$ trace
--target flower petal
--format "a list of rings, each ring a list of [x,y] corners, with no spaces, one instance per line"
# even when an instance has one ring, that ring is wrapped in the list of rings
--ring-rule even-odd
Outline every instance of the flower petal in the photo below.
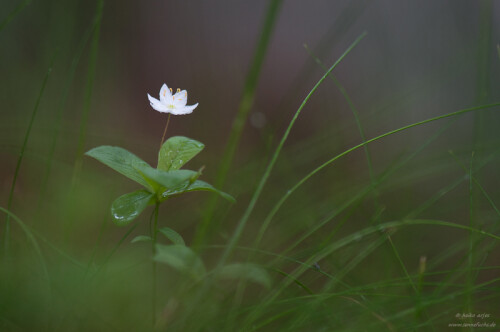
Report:
[[[168,108],[164,105],[158,100],[152,97],[148,94],[148,98],[152,107],[156,110],[160,112],[168,113],[169,112],[169,108]]]
[[[174,114],[175,115],[183,115],[192,113],[194,109],[198,106],[198,103],[194,104],[196,105],[192,105],[183,107],[178,107],[171,110],[170,113]]]
[[[185,90],[184,90],[176,92],[173,96],[173,104],[174,104],[176,108],[182,108],[182,107],[186,106],[187,100],[187,91]]]
[[[160,101],[163,103],[171,102],[172,98],[172,95],[170,90],[166,84],[163,84],[160,91]]]

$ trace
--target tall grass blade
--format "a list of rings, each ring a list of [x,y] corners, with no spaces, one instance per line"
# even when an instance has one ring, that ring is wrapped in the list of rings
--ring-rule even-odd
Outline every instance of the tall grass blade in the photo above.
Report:
[[[489,0],[484,0],[480,2],[480,11],[479,16],[480,22],[478,39],[479,39],[477,62],[476,100],[478,104],[488,102],[490,93],[491,59],[490,53],[492,45],[491,41],[492,31],[493,2]],[[470,227],[476,227],[478,217],[479,199],[479,194],[473,184],[472,175],[476,158],[481,159],[483,154],[484,131],[486,115],[482,112],[474,114],[474,125],[473,148],[469,171],[470,217]],[[467,263],[468,271],[466,278],[466,288],[468,291],[466,297],[465,309],[469,312],[473,312],[472,288],[474,283],[473,269],[476,259],[476,252],[474,244],[479,241],[475,234],[470,233]],[[481,180],[481,174],[475,175]]]
[[[496,107],[500,106],[500,103],[492,103],[494,104],[483,105],[465,109],[439,116],[401,127],[368,140],[342,152],[324,163],[309,173],[298,182],[290,189],[286,192],[274,207],[264,221],[259,232],[258,238],[262,237],[264,232],[268,227],[272,219],[279,209],[291,194],[295,192],[298,188],[313,176],[327,166],[346,155],[364,146],[373,142],[406,130],[415,127],[439,120],[457,116],[474,111]]]
[[[242,96],[235,119],[234,119],[231,131],[218,170],[214,187],[223,189],[225,181],[246,122],[249,113],[252,107],[255,94],[262,65],[264,61],[266,53],[276,20],[278,16],[282,0],[272,0],[269,4],[268,9],[262,30],[253,59],[246,78]],[[213,214],[219,197],[215,196],[208,202],[206,210],[203,214],[204,216],[195,235],[194,244],[201,244],[212,222]]]
[[[500,236],[481,230],[458,224],[439,220],[421,219],[407,220],[389,222],[383,223],[377,226],[371,226],[351,234],[331,244],[305,261],[303,265],[295,269],[291,274],[292,277],[297,278],[301,276],[308,269],[308,265],[312,265],[313,263],[321,260],[342,248],[363,238],[372,234],[400,228],[413,225],[426,225],[439,226],[460,229],[489,237],[500,242]],[[252,325],[261,314],[267,310],[269,305],[292,283],[287,279],[282,282],[280,286],[275,288],[259,306],[248,317],[243,328],[244,329]]]
[[[37,204],[37,211],[39,211],[42,205],[46,195],[48,181],[52,168],[52,164],[59,135],[61,131],[62,121],[64,111],[69,94],[71,86],[75,76],[77,68],[84,50],[98,22],[98,18],[96,15],[91,25],[84,34],[71,63],[67,79],[66,79],[58,108],[56,114],[54,122],[54,129],[51,141],[48,155],[46,168],[43,176],[39,198]]]
[[[22,161],[23,161],[25,150],[31,133],[32,127],[38,111],[39,105],[45,90],[47,83],[49,77],[52,71],[55,55],[52,59],[48,69],[46,73],[33,110],[31,116],[29,124],[25,134],[24,139],[18,159],[15,170],[8,198],[7,210],[11,210],[12,203],[14,196],[14,192]],[[10,230],[10,214],[7,214],[5,227],[3,240],[4,246],[5,254],[7,254],[9,250]]]
[[[95,78],[99,43],[100,30],[102,19],[103,7],[104,3],[103,0],[98,0],[96,12],[96,22],[92,37],[91,44],[89,64],[87,74],[87,78],[84,102],[82,112],[82,117],[80,123],[79,136],[72,180],[71,190],[74,190],[74,188],[78,179],[82,164],[83,157],[85,149],[88,121],[90,110],[94,82]]]
[[[366,142],[366,137],[359,115],[358,111],[355,106],[351,98],[344,87],[332,73],[329,76],[341,93],[346,101],[350,110],[353,115],[358,130],[363,143]],[[380,203],[378,199],[378,194],[376,189],[375,178],[369,146],[365,144],[364,149],[369,174],[370,182],[372,186],[375,203],[377,211],[380,211],[381,209]],[[306,50],[309,54],[315,61],[319,65],[326,71],[326,67],[316,55],[311,51],[307,45],[304,45]],[[380,216],[378,213],[376,219],[378,220]]]
[[[237,227],[231,238],[228,246],[222,257],[221,262],[222,265],[230,255],[240,238],[247,221],[254,208],[271,172],[284,144],[288,137],[293,126],[299,115],[311,96],[331,72],[352,50],[367,34],[363,33],[357,38],[321,78],[311,90],[305,98],[293,117],[272,157],[260,181],[244,214],[238,223]]]
[[[26,6],[32,2],[32,0],[26,0],[22,2],[21,2],[0,24],[0,33],[19,13],[19,12],[23,10]]]
[[[92,34],[89,61],[86,80],[85,94],[80,122],[79,134],[73,171],[71,182],[69,188],[69,192],[68,196],[71,197],[74,195],[79,179],[81,171],[85,149],[88,121],[90,110],[94,81],[96,72],[97,58],[99,47],[99,38],[102,19],[103,7],[104,3],[103,0],[98,0],[97,3],[95,27]],[[73,225],[73,223],[67,223],[64,232],[67,241]],[[66,219],[70,220],[72,219],[70,213],[72,207],[71,203],[66,208]]]
[[[312,52],[313,53],[320,57],[330,53],[333,47],[337,46],[342,39],[356,23],[360,17],[364,14],[366,9],[372,2],[368,0],[354,0],[348,2],[344,8],[340,11],[335,19],[332,19],[332,23],[327,32],[313,49]],[[309,61],[304,63],[296,76],[296,79],[282,98],[277,108],[278,110],[289,109],[291,106],[295,96],[299,95],[302,88],[302,83],[308,81],[314,72],[314,63]]]
[[[363,198],[370,191],[371,187],[364,188],[366,189],[361,190],[353,197],[326,216],[323,219],[286,249],[282,253],[288,253],[313,234],[319,230],[341,213],[356,202]],[[453,124],[456,119],[453,119],[434,135],[430,138],[420,147],[409,156],[387,171],[377,180],[377,186],[382,183],[403,166],[413,159],[416,155],[436,139]],[[440,198],[463,182],[465,178],[462,176],[450,185],[438,191],[438,192],[417,208],[406,215],[404,219],[414,219],[421,213],[431,206]],[[324,241],[326,244],[332,238],[336,231],[341,225],[340,223]],[[483,167],[487,162],[483,162],[479,168]],[[265,220],[270,221],[269,216]],[[265,228],[260,231],[265,231]],[[492,155],[489,159],[493,157]]]
[[[0,207],[0,210],[10,217],[19,225],[26,235],[26,236],[31,243],[35,251],[38,256],[43,272],[45,276],[49,291],[51,290],[50,283],[50,279],[48,269],[43,255],[36,239],[29,227],[19,218],[7,209]]]

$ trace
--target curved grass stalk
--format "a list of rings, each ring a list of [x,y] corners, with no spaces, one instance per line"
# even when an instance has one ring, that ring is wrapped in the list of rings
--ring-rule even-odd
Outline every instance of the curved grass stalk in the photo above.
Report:
[[[42,182],[38,201],[36,211],[39,212],[46,194],[48,180],[51,172],[53,160],[58,139],[61,129],[64,110],[69,94],[71,85],[74,79],[79,62],[88,41],[98,22],[98,15],[97,15],[92,23],[83,36],[71,63],[69,70],[69,73],[65,82],[64,87],[54,121],[54,130],[49,150],[45,172],[42,178]]]
[[[314,53],[321,57],[331,53],[341,40],[345,39],[347,34],[359,20],[371,3],[369,0],[354,0],[348,2],[336,15],[335,19],[331,19],[331,24],[321,38],[312,49]],[[305,61],[299,69],[298,67],[298,73],[287,89],[284,93],[276,108],[281,110],[293,107],[293,101],[296,96],[300,95],[303,82],[309,82],[315,71],[315,64],[311,61]]]
[[[368,289],[386,287],[398,287],[407,285],[403,283],[393,283],[391,280],[391,283],[377,284],[372,284],[343,291],[332,293],[324,293],[300,296],[292,298],[288,298],[274,302],[275,305],[282,305],[293,306],[295,311],[299,314],[305,310],[301,306],[309,308],[309,300],[314,300],[323,302],[335,298],[345,298],[348,296],[358,295],[361,290]],[[375,322],[370,325],[363,325],[363,329],[374,330],[375,324],[385,323],[386,324],[408,315],[414,314],[415,308],[411,307],[392,314],[391,316],[385,316],[383,320],[378,319],[378,322]],[[449,300],[453,300],[460,296],[465,294],[465,290],[460,286],[458,290],[443,296],[435,297],[431,297],[424,302],[424,306],[428,306],[443,303]],[[454,306],[447,308],[449,311],[444,313],[440,313],[429,320],[429,322],[444,314],[460,311],[455,309],[460,307],[461,303],[455,301]],[[493,284],[499,282],[500,278],[497,278],[478,285],[473,289],[477,290]],[[391,294],[377,293],[379,294],[366,294],[371,295],[390,297],[394,295]],[[253,326],[248,330],[254,331],[264,326],[261,321],[257,328]],[[494,298],[498,298],[498,294],[483,298],[483,300]],[[260,307],[254,306],[246,309],[247,312]],[[272,319],[266,319],[267,324],[271,323]],[[435,284],[429,282],[429,286]]]
[[[90,277],[92,278],[96,277],[100,272],[107,264],[110,259],[126,239],[135,229],[139,224],[137,221],[136,223],[131,226],[118,242],[113,248],[111,251],[106,257],[103,262],[97,269],[93,275]]]
[[[277,306],[284,305],[288,307],[294,306],[298,314],[303,313],[302,309],[296,306],[300,304],[309,308],[311,300],[323,303],[330,299],[349,296],[362,296],[393,298],[395,295],[399,299],[412,299],[408,296],[396,295],[390,293],[386,293],[382,290],[386,288],[403,287],[408,286],[407,278],[396,278],[349,288],[335,292],[326,292],[304,295],[276,300],[272,304]],[[463,290],[463,284],[453,284],[458,290],[453,293],[445,295],[430,296],[424,303],[425,306],[439,303],[435,301],[451,299],[465,293]],[[426,274],[433,276],[446,275],[454,270],[446,270],[448,271],[431,272]],[[260,304],[251,306],[242,309],[240,313],[247,313],[258,308]],[[475,287],[477,289],[499,281],[500,279],[495,279]],[[500,266],[485,267],[477,268],[474,270],[499,269]],[[438,282],[426,282],[425,286],[438,286],[443,283]],[[264,321],[259,320],[259,327],[263,327],[262,323],[265,321],[270,323],[271,319],[264,319]],[[414,308],[404,310],[407,314],[413,314]],[[252,248],[237,247],[238,249],[253,250]],[[377,289],[375,293],[368,291]],[[411,277],[416,277],[419,275],[414,275]],[[394,319],[389,319],[386,321],[391,321]],[[210,246],[213,247],[221,247],[219,246]],[[397,312],[397,315],[402,314]],[[456,305],[462,305],[460,303]],[[433,319],[431,317],[429,321]],[[452,308],[447,308],[451,310]]]
[[[491,197],[473,174],[474,174],[474,172],[479,170],[483,165],[476,166],[477,170],[476,168],[472,173],[470,168],[469,171],[466,166],[461,162],[453,152],[454,151],[450,151],[451,156],[455,159],[456,163],[462,168],[467,175],[475,184],[489,203],[499,217],[500,218],[500,211],[499,209],[493,201]],[[498,226],[500,226],[500,219],[499,220]]]
[[[283,255],[268,251],[249,247],[237,246],[233,249],[237,250],[250,252],[253,254],[258,254],[275,257],[276,260],[281,260],[286,261],[297,264],[302,266],[302,265],[306,266],[306,264],[300,260],[296,259],[292,257]],[[340,284],[347,289],[349,289],[352,287],[350,285],[336,277],[321,269],[317,269],[314,265],[307,265],[308,268],[316,270],[319,273],[331,279],[335,280],[335,282]],[[226,245],[209,245],[202,248],[218,248],[223,249],[227,247]],[[275,261],[272,262],[274,263],[268,264],[268,266],[273,266]]]
[[[448,300],[454,300],[451,306],[446,309],[450,310],[447,312],[439,313],[432,318],[428,321],[413,327],[416,328],[425,326],[437,318],[441,316],[446,315],[452,313],[453,317],[456,313],[461,311],[460,309],[463,305],[460,301],[456,301],[457,297],[467,295],[467,290],[460,286],[459,290],[444,296],[436,297],[432,297],[427,300],[422,302],[422,306],[426,307],[437,304],[443,303]],[[411,307],[393,315],[391,317],[387,317],[391,320],[395,320],[408,315],[415,313],[415,308]],[[500,282],[500,278],[497,278],[484,282],[473,287],[473,290],[478,290],[487,286]],[[486,296],[481,299],[483,300],[493,299],[499,297],[498,292],[494,292],[494,294],[490,296]],[[370,330],[370,327],[366,327]]]
[[[256,238],[256,243],[260,243],[261,240],[271,221],[277,212],[290,195],[298,189],[304,183],[321,170],[335,161],[348,154],[373,142],[406,130],[415,127],[439,120],[457,116],[474,111],[500,106],[500,103],[494,103],[465,109],[439,116],[401,127],[368,140],[342,152],[324,163],[309,173],[292,187],[292,188],[288,190],[273,208],[264,221]]]
[[[26,0],[20,3],[19,3],[17,7],[13,9],[11,13],[0,23],[0,32],[15,18],[20,11],[21,11],[28,5],[33,1],[31,0]]]
[[[369,187],[359,193],[336,211],[332,212],[329,216],[325,217],[324,220],[319,223],[319,225],[302,237],[283,252],[284,255],[289,252],[299,244],[306,238],[323,226],[342,211],[348,207],[368,193],[370,188]],[[455,181],[449,186],[441,190],[430,198],[414,211],[409,213],[404,219],[406,220],[410,219],[414,219],[423,211],[434,203],[445,194],[453,189],[465,180],[465,177],[461,177],[456,181]],[[385,174],[378,180],[378,184],[382,181],[419,152],[415,151],[408,157]],[[437,137],[453,123],[453,121],[451,121],[443,128],[422,146],[421,146],[419,150],[423,149],[427,145]],[[476,167],[478,170],[485,166],[496,154],[492,154],[489,158]],[[330,283],[339,283],[340,279],[338,275],[333,278],[329,278],[338,280],[331,280]],[[406,273],[406,277],[402,280],[413,280],[413,277]],[[337,227],[328,237],[329,238],[333,238],[333,234],[336,233]],[[326,247],[326,245],[320,245],[320,247]],[[271,264],[275,264],[276,260],[274,260]]]
[[[43,255],[36,239],[29,227],[19,218],[7,209],[0,207],[0,210],[17,222],[24,232],[26,236],[31,243],[35,251],[39,258],[42,269],[46,279],[49,291],[49,295],[51,290],[50,283],[50,278],[47,266],[44,259]]]
[[[459,280],[463,277],[473,272],[479,273],[482,267],[476,267],[468,265],[469,254],[468,253],[458,261],[451,270],[447,271],[447,275],[442,283],[433,291],[432,296],[441,296],[446,289],[453,285],[456,280]],[[485,254],[491,251],[495,247],[495,243],[491,243],[486,245],[479,250],[478,251],[479,254]],[[457,253],[463,250],[463,243],[459,246],[452,248],[452,253]],[[476,238],[472,245],[475,247],[478,247],[482,239]],[[464,265],[467,265],[467,268],[459,268]],[[498,267],[495,268],[498,269]]]
[[[366,136],[360,120],[358,112],[346,90],[332,73],[330,77],[340,91],[347,103],[353,115],[363,144],[366,142]],[[364,149],[369,175],[371,187],[371,191],[373,191],[373,195],[374,201],[377,211],[382,211],[382,209],[376,188],[376,181],[373,169],[371,156],[368,145],[364,145]],[[394,253],[403,271],[415,292],[419,293],[417,288],[410,277],[405,265],[401,259],[398,251],[392,240],[390,234],[387,238]],[[318,64],[324,69],[326,69],[324,65],[318,57],[314,55],[307,45],[304,45],[308,53],[315,61]],[[376,213],[375,220],[377,224],[380,219],[380,214]],[[260,242],[260,237],[258,239]]]
[[[283,136],[266,169],[263,176],[260,181],[244,214],[238,223],[236,230],[235,230],[227,248],[223,254],[219,264],[222,265],[229,257],[237,243],[250,216],[273,168],[275,163],[288,136],[296,120],[309,99],[319,86],[333,70],[351,51],[366,35],[366,31],[360,35],[328,70],[316,84],[307,95],[298,109],[295,113]]]
[[[232,126],[227,145],[224,151],[219,169],[216,176],[215,187],[222,189],[231,164],[245,124],[250,110],[252,106],[260,72],[275,23],[278,15],[282,0],[272,0],[269,5],[259,41],[248,74],[247,74],[242,96],[237,113]],[[208,203],[204,216],[196,232],[194,240],[195,245],[201,244],[211,224],[216,205],[218,201],[218,196],[213,196]]]
[[[500,211],[490,196],[481,185],[473,174],[481,169],[487,162],[477,165],[472,173],[470,168],[468,169],[457,157],[451,150],[450,153],[457,163],[464,171],[465,175],[463,177],[461,182],[467,179],[475,184],[496,213],[500,218]],[[439,296],[446,288],[448,283],[460,278],[465,274],[473,271],[476,273],[476,277],[480,270],[481,269],[472,266],[465,270],[459,268],[468,259],[467,255],[456,263],[454,268],[449,271],[446,281],[444,284],[433,291],[434,296]],[[492,243],[480,248],[476,254],[479,255],[483,254],[484,255],[491,251],[496,244]],[[450,253],[445,253],[447,257],[457,253],[462,249],[460,245],[455,248],[449,248]],[[479,248],[480,239],[476,239],[472,246],[475,248]],[[434,262],[435,266],[445,259],[442,258]],[[498,230],[500,224],[497,224],[494,230]],[[487,159],[488,161],[494,154]]]
[[[49,76],[52,71],[55,55],[52,59],[49,67],[45,76],[33,110],[27,130],[25,134],[24,139],[19,156],[16,166],[9,194],[7,206],[7,210],[10,210],[11,208],[14,195],[14,191],[24,154],[31,132],[32,127],[39,107],[40,102],[45,90]],[[5,254],[7,255],[9,249],[10,231],[10,216],[11,215],[7,214],[4,235],[4,246]]]
[[[90,110],[94,80],[95,80],[97,61],[99,46],[99,38],[102,20],[102,17],[104,2],[103,0],[98,0],[97,5],[95,23],[91,42],[89,62],[86,81],[85,95],[82,112],[82,118],[80,123],[79,134],[75,163],[74,164],[70,190],[73,191],[78,179],[81,170],[83,157],[85,151],[85,147],[87,132],[88,121]]]
[[[439,220],[421,219],[416,219],[414,220],[408,220],[388,222],[375,226],[368,227],[345,237],[333,243],[325,248],[320,252],[307,260],[304,265],[294,270],[290,275],[295,278],[297,278],[305,272],[308,268],[307,266],[328,256],[334,252],[344,247],[369,235],[379,232],[385,232],[397,228],[414,225],[424,225],[441,226],[465,230],[471,232],[489,237],[498,241],[500,241],[500,236],[467,226]],[[251,325],[258,316],[267,309],[267,307],[292,283],[288,280],[286,280],[280,285],[282,286],[278,288],[266,298],[257,309],[248,317],[246,326]]]
[[[354,204],[359,201],[372,190],[372,185],[366,187],[345,203],[327,216],[316,226],[295,242],[284,251],[285,253],[289,252],[302,242],[304,240],[312,234],[317,231],[332,219]],[[408,163],[411,160],[419,153],[426,148],[429,144],[435,140],[455,122],[456,118],[450,121],[418,148],[405,158],[384,172],[376,181],[376,186],[378,186],[382,183],[398,170]],[[331,233],[324,239],[322,246],[325,246],[331,240],[343,223],[339,223]],[[414,219],[416,215],[407,215],[405,219]],[[462,181],[461,177],[460,181]]]
[[[286,298],[275,301],[274,303],[278,305],[282,304],[286,304],[297,300],[301,302],[304,302],[310,299],[317,298],[322,300],[326,300],[332,297],[341,296],[353,296],[362,294],[371,295],[365,291],[373,289],[380,290],[384,288],[388,288],[408,286],[406,277],[400,277],[398,278],[390,279],[382,281],[349,288],[345,290],[334,292],[326,292],[302,295],[290,298]],[[445,270],[443,271],[427,273],[430,276],[440,276],[456,271],[454,270]],[[474,269],[478,271],[483,270],[496,270],[500,269],[500,266],[493,266],[489,267],[479,267]],[[409,296],[399,295],[388,293],[378,293],[378,295],[391,296],[410,298]],[[442,282],[426,282],[425,285],[430,286],[442,285]],[[456,283],[452,285],[458,288],[462,288],[463,284]],[[500,280],[500,278],[486,282],[491,283]],[[259,305],[245,309],[250,311]],[[439,295],[437,296],[432,296],[432,298],[440,298],[443,296]],[[417,273],[416,275],[412,275],[412,277],[418,277]],[[465,272],[467,270],[459,270]]]
[[[30,231],[33,234],[50,248],[61,256],[65,258],[70,262],[81,269],[86,269],[86,265],[79,261],[75,258],[69,254],[52,243],[46,238],[32,227],[29,226],[25,224],[25,225]]]
[[[389,233],[382,236],[375,240],[366,247],[343,268],[336,273],[335,274],[335,278],[331,278],[322,288],[321,294],[332,290],[335,285],[340,281],[351,271],[357,266],[370,254],[381,245],[389,239],[390,241],[390,235]],[[316,299],[309,303],[308,306],[309,310],[320,310],[324,303],[321,299]],[[362,306],[367,308],[371,306],[371,301],[368,301],[364,296],[360,296],[363,301],[369,305],[362,304]],[[307,321],[307,314],[302,314],[302,316],[297,317],[297,320]],[[351,297],[345,298],[357,303],[357,304],[361,305],[361,302]],[[370,310],[374,316],[378,315],[374,311]]]
[[[366,136],[357,110],[349,95],[344,87],[332,73],[329,76],[341,93],[346,101],[350,110],[353,115],[359,133],[363,143],[366,142]],[[371,154],[368,145],[364,145],[364,150],[368,168],[371,185],[375,188],[375,177],[373,169]],[[320,59],[311,51],[307,45],[303,45],[308,53],[315,61],[319,65],[325,70],[327,69]],[[378,201],[378,196],[375,192],[375,201],[377,206],[381,205]]]
[[[428,201],[423,203],[421,208],[418,208],[414,211],[409,213],[404,219],[414,219],[417,215],[430,206],[434,203],[446,193],[455,188],[459,184],[465,180],[465,176],[459,178],[458,181],[454,181],[451,185],[445,188],[440,190],[437,195],[433,195]],[[419,292],[413,281],[416,276],[411,276],[409,272],[404,265],[400,257],[398,252],[393,248],[394,252],[399,263],[403,269],[405,276],[402,280],[406,280],[417,294],[419,296]],[[352,261],[347,268],[340,270],[336,275],[336,279],[341,279],[349,270],[349,266],[352,265]],[[331,288],[336,282],[335,280],[330,280],[324,288],[325,289]],[[481,169],[481,168],[487,164],[488,160],[477,166],[477,170]],[[462,275],[455,271],[459,270],[455,269],[454,272],[449,272],[456,276]],[[429,314],[425,310],[426,320],[430,319],[429,318]],[[393,246],[390,235],[388,235],[388,238],[391,243],[391,246]],[[365,253],[366,248],[360,255]],[[480,270],[476,270],[475,269],[476,273]],[[420,275],[416,275],[417,278]],[[487,159],[491,159],[492,155],[491,157]]]

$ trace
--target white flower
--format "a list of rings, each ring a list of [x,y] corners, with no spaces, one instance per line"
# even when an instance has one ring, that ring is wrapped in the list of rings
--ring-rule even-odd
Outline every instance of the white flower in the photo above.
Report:
[[[198,105],[198,103],[190,106],[186,106],[187,100],[187,91],[178,89],[176,93],[172,96],[172,89],[169,89],[164,83],[160,91],[160,100],[155,99],[148,94],[148,98],[152,107],[156,110],[160,112],[166,113],[170,113],[175,115],[179,115],[190,114]]]

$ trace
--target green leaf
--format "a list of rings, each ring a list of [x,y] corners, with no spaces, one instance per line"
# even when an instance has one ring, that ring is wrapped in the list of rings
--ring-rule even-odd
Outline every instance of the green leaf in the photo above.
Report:
[[[220,195],[225,199],[233,203],[237,202],[232,196],[228,194],[217,189],[211,185],[203,181],[199,180],[195,180],[194,182],[188,182],[178,187],[172,189],[168,189],[164,191],[161,195],[161,201],[171,196],[178,195],[186,192],[199,191],[210,191],[216,193]]]
[[[233,203],[237,202],[236,201],[232,196],[228,194],[217,189],[208,183],[201,180],[195,180],[185,191],[189,192],[194,191],[210,191],[218,194],[225,199]]]
[[[175,136],[168,139],[162,146],[159,152],[157,169],[165,171],[170,171],[179,169],[200,152],[204,148],[204,144],[195,140],[181,136]]]
[[[112,203],[111,210],[111,215],[112,213],[114,223],[119,226],[123,226],[128,224],[138,216],[147,206],[150,202],[154,195],[146,190],[141,190],[123,195],[118,198]]]
[[[245,263],[237,263],[224,266],[216,272],[217,277],[221,279],[233,279],[238,280],[242,279],[254,282],[259,284],[267,288],[271,288],[271,279],[268,273],[261,267],[255,264]]]
[[[130,152],[120,147],[106,146],[101,146],[90,150],[85,154],[94,158],[120,173],[129,178],[149,189],[153,192],[155,188],[140,174],[137,169],[145,170],[146,169],[153,169],[149,164]]]
[[[165,189],[176,188],[189,185],[191,179],[197,176],[198,174],[197,172],[189,170],[184,170],[164,171],[156,169],[149,167],[141,167],[137,169],[142,176],[148,179],[153,182],[152,185],[158,187],[154,192],[158,192],[161,186],[163,192]]]
[[[142,235],[138,235],[140,236],[136,236],[131,242],[131,243],[142,242],[148,242],[152,241],[152,238],[150,236]]]
[[[196,253],[191,249],[183,245],[167,245],[156,244],[157,253],[154,257],[154,261],[164,263],[182,273],[187,275],[197,281],[202,280],[206,274],[206,270],[202,261]]]
[[[172,241],[173,244],[178,245],[184,245],[185,247],[185,242],[181,235],[172,229],[167,227],[162,227],[164,228],[159,229],[159,233],[160,232],[171,241]]]

